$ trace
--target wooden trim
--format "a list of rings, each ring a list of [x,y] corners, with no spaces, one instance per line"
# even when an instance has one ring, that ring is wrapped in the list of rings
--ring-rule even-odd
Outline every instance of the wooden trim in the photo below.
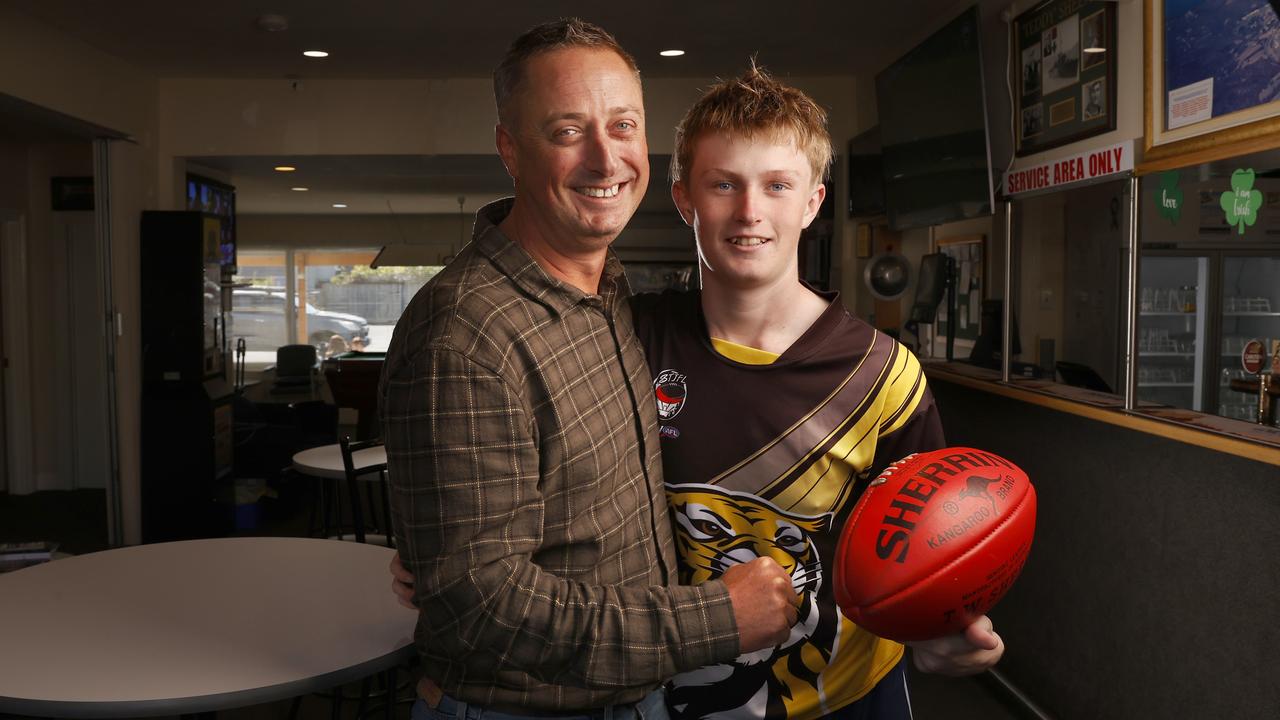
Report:
[[[945,368],[925,366],[930,381],[936,379],[1101,422],[1273,465],[1280,466],[1280,447],[1252,442],[1148,416],[1135,412],[1098,407],[995,381],[990,381],[947,372]]]
[[[1232,128],[1232,130],[1246,130],[1255,132],[1240,133],[1241,137],[1224,144],[1214,144],[1214,140],[1220,135],[1229,132],[1225,130],[1159,147],[1166,148],[1188,143],[1184,151],[1174,154],[1147,152],[1144,157],[1144,161],[1135,167],[1134,174],[1138,176],[1270,150],[1280,147],[1280,118],[1273,118],[1254,124],[1259,126],[1265,124],[1271,127],[1260,127]]]

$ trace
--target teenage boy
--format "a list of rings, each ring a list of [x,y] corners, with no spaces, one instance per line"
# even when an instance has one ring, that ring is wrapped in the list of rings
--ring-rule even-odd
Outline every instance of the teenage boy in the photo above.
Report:
[[[831,151],[824,111],[808,97],[754,67],[742,77],[715,85],[689,110],[677,129],[672,192],[679,213],[695,231],[702,291],[635,297],[636,325],[654,378],[667,495],[674,519],[681,583],[695,585],[719,578],[729,567],[770,556],[787,569],[802,600],[799,620],[783,644],[676,676],[668,685],[667,705],[672,718],[910,718],[902,645],[870,634],[840,614],[833,599],[830,565],[838,535],[867,480],[903,456],[944,446],[939,418],[917,359],[897,342],[848,314],[834,293],[820,293],[799,280],[797,243],[823,202]],[[985,616],[961,634],[915,645],[914,662],[924,671],[965,674],[991,667],[1004,649]]]

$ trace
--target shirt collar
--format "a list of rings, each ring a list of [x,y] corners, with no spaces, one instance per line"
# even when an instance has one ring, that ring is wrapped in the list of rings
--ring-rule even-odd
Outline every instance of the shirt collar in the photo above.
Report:
[[[612,248],[608,249],[600,286],[600,295],[587,295],[577,288],[550,275],[522,248],[497,227],[509,215],[516,198],[505,198],[489,203],[478,210],[473,231],[473,241],[478,251],[485,256],[520,289],[558,314],[562,314],[581,303],[615,309],[631,294],[622,265]]]

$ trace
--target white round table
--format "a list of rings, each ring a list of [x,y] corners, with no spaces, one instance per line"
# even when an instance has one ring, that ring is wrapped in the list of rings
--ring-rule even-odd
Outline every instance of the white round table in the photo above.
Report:
[[[292,461],[295,471],[318,478],[345,480],[345,470],[341,454],[340,444],[332,444],[300,451],[293,456]],[[380,445],[355,452],[352,457],[356,469],[386,463],[386,449]]]
[[[72,557],[0,575],[0,713],[77,718],[112,718],[204,712],[261,703],[326,689],[385,670],[412,655],[416,614],[399,605],[388,587],[388,566],[393,550],[379,546],[318,539],[290,538],[229,538],[143,545]]]

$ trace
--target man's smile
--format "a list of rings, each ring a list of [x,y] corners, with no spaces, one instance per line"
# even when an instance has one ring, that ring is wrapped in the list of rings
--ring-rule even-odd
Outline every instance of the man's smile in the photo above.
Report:
[[[574,191],[585,196],[595,198],[608,198],[618,196],[621,186],[627,183],[618,183],[613,185],[603,187],[589,186],[575,187]]]

